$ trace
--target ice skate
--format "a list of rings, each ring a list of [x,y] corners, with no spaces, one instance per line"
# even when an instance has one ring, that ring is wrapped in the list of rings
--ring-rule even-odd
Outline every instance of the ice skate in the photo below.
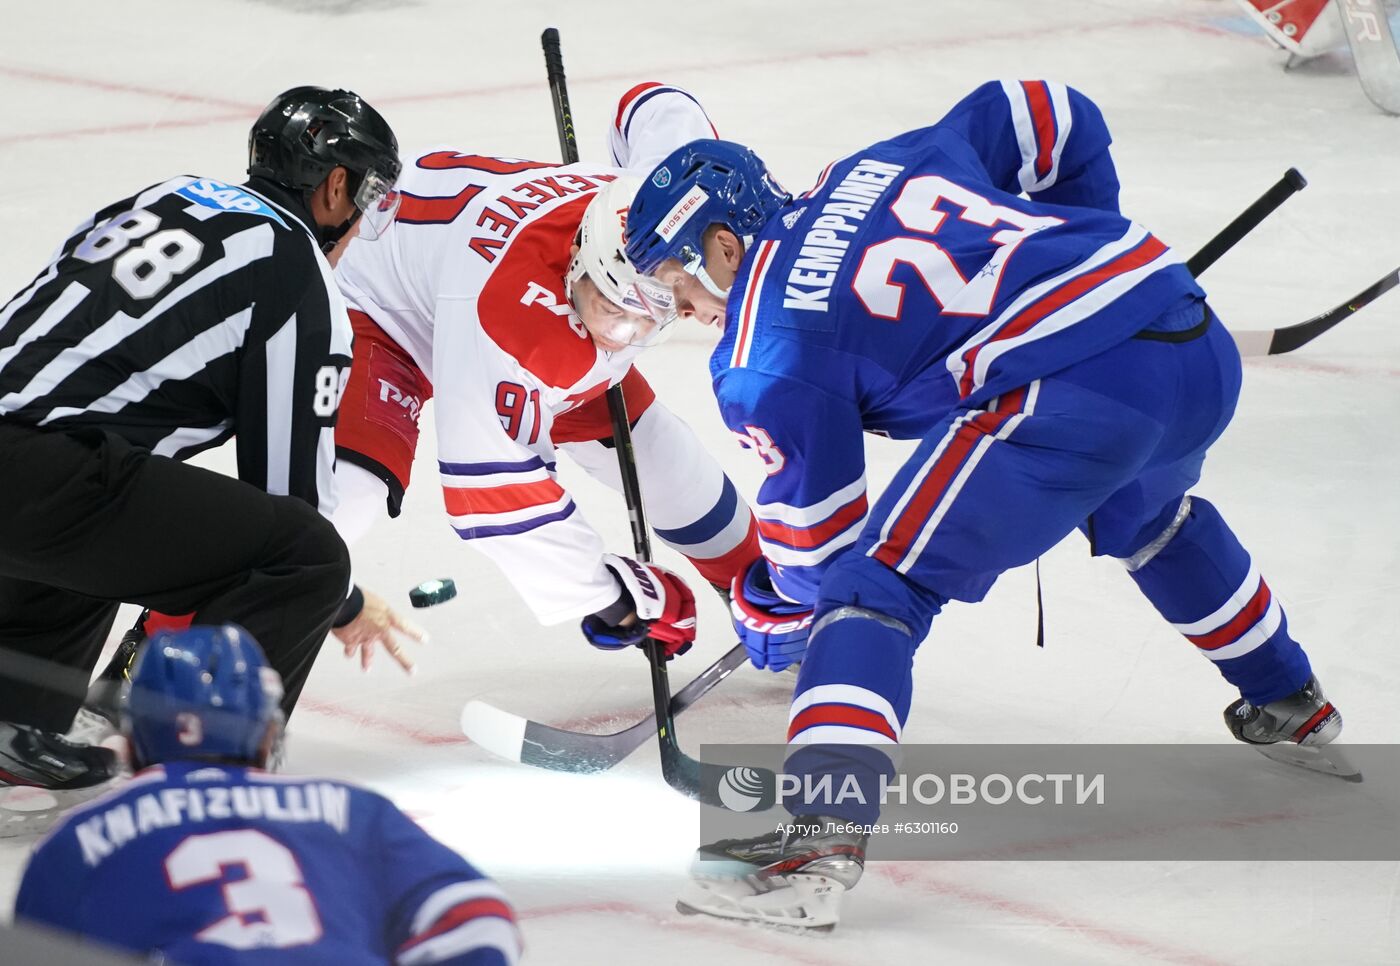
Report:
[[[699,848],[691,865],[692,880],[676,904],[679,912],[823,931],[833,929],[838,920],[841,896],[857,884],[862,875],[868,834],[847,830],[849,826],[840,819],[808,816],[794,818],[787,829],[748,839],[722,840]]]
[[[43,832],[64,811],[107,790],[108,783],[119,774],[119,757],[109,748],[73,743],[60,736],[25,725],[0,721],[0,838]]]
[[[1359,769],[1336,747],[1322,748],[1328,745],[1341,733],[1342,721],[1340,714],[1324,694],[1316,677],[1311,677],[1303,687],[1292,694],[1261,706],[1255,706],[1242,698],[1230,704],[1224,711],[1225,722],[1236,739],[1256,747],[1260,753],[1273,760],[1336,776],[1349,781],[1362,781]]]

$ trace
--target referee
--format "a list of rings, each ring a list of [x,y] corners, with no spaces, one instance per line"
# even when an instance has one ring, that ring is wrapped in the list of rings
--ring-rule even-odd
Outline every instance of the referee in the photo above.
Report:
[[[355,234],[374,238],[393,218],[400,164],[394,132],[376,111],[350,91],[301,86],[276,97],[251,128],[249,180],[241,186],[190,176],[172,178],[98,211],[64,241],[49,265],[0,309],[0,783],[63,790],[89,787],[110,778],[115,766],[109,750],[64,741],[121,601],[169,614],[192,613],[197,624],[241,623],[264,647],[286,684],[285,711],[290,711],[346,593],[350,572],[347,550],[326,518],[333,508],[334,420],[351,359],[351,329],[327,259]],[[182,460],[235,437],[238,479],[183,464]]]

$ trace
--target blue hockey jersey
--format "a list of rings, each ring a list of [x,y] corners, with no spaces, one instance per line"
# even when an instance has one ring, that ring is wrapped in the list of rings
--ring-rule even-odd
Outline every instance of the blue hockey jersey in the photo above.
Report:
[[[858,538],[867,509],[862,432],[919,439],[952,409],[981,407],[1001,394],[1092,356],[1148,329],[1181,326],[1182,310],[1204,295],[1178,257],[1157,238],[1119,213],[1117,175],[1109,154],[1110,137],[1099,109],[1081,93],[1045,80],[983,84],[935,124],[870,146],[828,166],[814,187],[768,223],[754,242],[728,298],[725,332],[710,361],[714,388],[726,426],[764,459],[768,475],[756,506],[762,543],[778,592],[798,602],[813,602],[823,569]]]
[[[15,916],[142,953],[161,952],[172,962],[208,964],[463,964],[495,966],[516,962],[520,946],[511,908],[497,887],[375,792],[328,780],[284,777],[252,769],[181,762],[146,768],[119,790],[76,809],[39,844],[25,872],[16,901]]]

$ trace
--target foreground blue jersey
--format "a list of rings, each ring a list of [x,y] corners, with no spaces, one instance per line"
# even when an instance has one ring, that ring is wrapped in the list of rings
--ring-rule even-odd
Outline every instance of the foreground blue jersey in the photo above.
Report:
[[[512,911],[497,887],[452,851],[432,838],[379,794],[333,781],[278,776],[252,769],[175,762],[146,769],[119,791],[75,810],[38,847],[24,875],[16,901],[16,916],[142,953],[160,951],[172,962],[210,964],[465,964],[491,966],[515,962],[519,947]]]
[[[765,459],[768,475],[756,508],[764,551],[780,592],[797,601],[813,602],[825,564],[856,541],[867,509],[862,432],[918,439],[957,407],[976,407],[1156,327],[1195,325],[1201,314],[1179,311],[1205,295],[1166,244],[1118,213],[1118,180],[1108,152],[1110,136],[1095,104],[1060,84],[1033,81],[989,83],[974,91],[938,123],[871,146],[830,165],[817,184],[757,236],[728,301],[725,333],[710,360],[715,390],[726,425]]]

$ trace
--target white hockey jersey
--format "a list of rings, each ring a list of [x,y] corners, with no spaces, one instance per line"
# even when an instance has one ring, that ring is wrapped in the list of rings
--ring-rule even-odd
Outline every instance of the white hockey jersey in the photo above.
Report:
[[[624,95],[608,137],[618,167],[592,163],[564,165],[483,156],[441,147],[406,162],[398,187],[403,199],[395,227],[380,241],[351,243],[336,271],[349,307],[366,313],[413,358],[432,383],[440,471],[446,509],[455,530],[497,562],[543,623],[552,623],[600,610],[618,598],[618,584],[601,562],[603,544],[555,478],[554,419],[598,397],[627,374],[640,348],[610,354],[597,348],[566,302],[564,284],[572,242],[592,194],[627,169],[645,172],[676,147],[696,138],[716,136],[702,108],[688,93],[661,84],[643,84]]]

